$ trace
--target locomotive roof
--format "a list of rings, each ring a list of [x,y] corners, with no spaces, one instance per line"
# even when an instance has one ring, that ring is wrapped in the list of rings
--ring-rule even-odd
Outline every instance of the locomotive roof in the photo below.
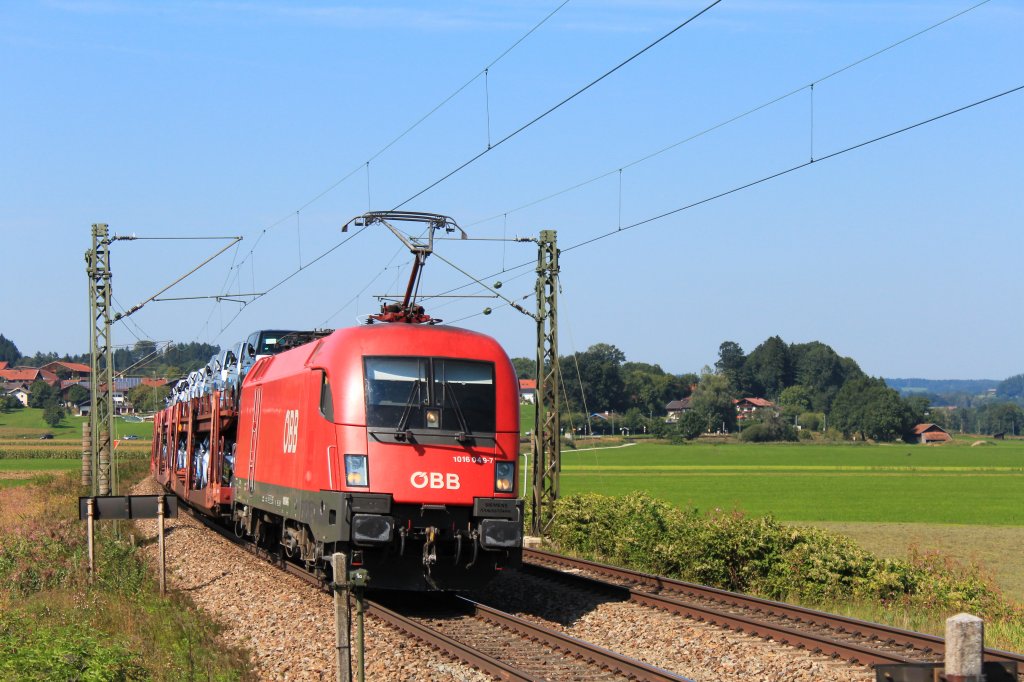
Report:
[[[398,323],[385,323],[337,329],[332,335],[288,350],[262,361],[268,363],[261,370],[253,369],[256,375],[250,379],[260,382],[297,371],[302,367],[333,366],[349,366],[354,362],[360,363],[363,356],[385,355],[392,356],[427,356],[475,358],[508,363],[507,356],[498,342],[490,336],[477,332],[455,327]]]

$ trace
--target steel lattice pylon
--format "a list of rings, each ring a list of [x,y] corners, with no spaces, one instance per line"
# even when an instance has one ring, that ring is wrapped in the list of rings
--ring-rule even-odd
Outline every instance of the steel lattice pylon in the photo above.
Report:
[[[110,240],[107,224],[92,224],[92,247],[85,255],[89,285],[91,374],[90,379],[90,408],[91,450],[94,495],[111,495],[117,492],[117,476],[111,437],[114,432],[113,387],[113,349],[111,335],[112,274],[110,267]]]
[[[536,283],[537,306],[537,394],[535,422],[531,441],[534,466],[532,485],[532,533],[539,536],[547,532],[554,515],[554,504],[559,495],[560,455],[560,420],[558,400],[558,380],[559,376],[557,334],[558,253],[555,230],[545,230],[540,233]]]

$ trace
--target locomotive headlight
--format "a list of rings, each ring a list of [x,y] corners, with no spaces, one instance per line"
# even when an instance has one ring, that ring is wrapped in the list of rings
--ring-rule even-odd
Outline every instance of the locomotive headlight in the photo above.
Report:
[[[515,462],[504,461],[500,461],[495,463],[495,486],[494,488],[496,492],[512,492],[514,484]]]
[[[439,428],[440,424],[440,410],[435,408],[425,410],[425,420],[427,428]]]
[[[346,454],[344,458],[347,485],[357,487],[368,487],[368,482],[367,459],[367,455]]]

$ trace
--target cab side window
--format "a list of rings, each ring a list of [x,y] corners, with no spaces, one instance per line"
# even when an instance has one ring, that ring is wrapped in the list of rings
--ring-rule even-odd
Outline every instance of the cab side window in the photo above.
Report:
[[[329,421],[333,422],[334,418],[333,395],[332,397],[331,387],[326,371],[320,370],[321,376],[320,411],[323,416]]]

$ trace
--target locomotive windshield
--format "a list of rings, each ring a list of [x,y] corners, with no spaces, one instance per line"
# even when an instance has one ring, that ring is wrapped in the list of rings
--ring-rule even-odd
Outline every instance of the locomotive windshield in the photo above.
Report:
[[[401,357],[366,357],[365,364],[367,427],[394,429],[398,431],[427,429],[459,433],[495,433],[495,399],[494,368],[493,363],[447,358]]]

